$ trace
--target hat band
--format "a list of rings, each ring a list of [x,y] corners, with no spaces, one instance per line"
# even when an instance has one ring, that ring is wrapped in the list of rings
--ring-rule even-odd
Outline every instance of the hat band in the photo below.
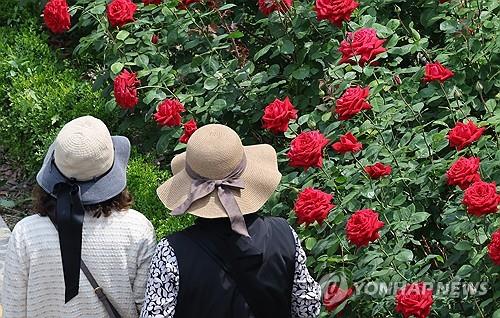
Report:
[[[52,153],[51,160],[51,165],[50,169],[55,168],[61,175],[62,176],[68,180],[70,180],[73,182],[79,183],[92,182],[96,182],[107,175],[108,174],[113,170],[115,162],[115,155],[113,158],[113,162],[109,169],[105,172],[102,174],[85,181],[81,181],[73,177],[69,177],[64,174],[55,163],[55,149]],[[113,151],[116,152],[116,148],[113,148]]]
[[[186,200],[179,206],[172,211],[172,215],[181,215],[185,213],[194,202],[203,198],[209,195],[217,189],[217,195],[222,205],[230,220],[232,230],[241,235],[249,237],[248,230],[242,213],[235,199],[233,190],[245,189],[244,181],[240,178],[247,165],[246,157],[244,154],[242,159],[235,169],[226,177],[222,179],[216,180],[206,178],[196,173],[186,161],[185,170],[192,180],[190,192]]]

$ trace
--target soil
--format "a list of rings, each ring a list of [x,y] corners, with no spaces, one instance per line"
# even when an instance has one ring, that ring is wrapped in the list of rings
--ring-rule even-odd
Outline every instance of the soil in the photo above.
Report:
[[[32,181],[23,173],[21,169],[16,168],[14,164],[6,160],[2,149],[0,149],[0,215],[11,230],[17,222],[26,216],[30,215]]]

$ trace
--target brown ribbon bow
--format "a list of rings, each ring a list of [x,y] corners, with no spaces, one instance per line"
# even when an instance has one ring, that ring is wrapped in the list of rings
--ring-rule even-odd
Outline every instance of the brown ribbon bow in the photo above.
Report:
[[[194,202],[207,196],[217,189],[217,195],[230,220],[232,230],[241,235],[249,237],[249,235],[243,215],[235,199],[233,191],[234,189],[245,189],[244,181],[240,179],[240,178],[246,167],[247,162],[245,155],[242,160],[234,170],[225,178],[217,180],[208,179],[198,174],[191,168],[187,162],[185,168],[187,174],[193,179],[190,192],[186,200],[179,206],[172,211],[172,215],[183,215]]]

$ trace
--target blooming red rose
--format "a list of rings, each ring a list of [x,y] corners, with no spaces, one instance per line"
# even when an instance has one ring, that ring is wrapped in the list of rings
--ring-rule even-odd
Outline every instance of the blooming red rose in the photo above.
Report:
[[[140,83],[136,76],[136,73],[123,70],[114,80],[114,96],[117,104],[121,107],[125,109],[130,109],[134,107],[138,102],[138,98],[137,87]]]
[[[329,20],[331,23],[340,28],[342,25],[343,21],[350,21],[350,17],[353,12],[359,5],[359,3],[353,0],[316,0],[315,8],[317,15],[317,20]]]
[[[384,52],[387,50],[382,46],[386,40],[382,40],[377,37],[376,30],[372,28],[363,28],[353,32],[349,32],[346,39],[341,42],[339,50],[342,54],[342,57],[339,64],[348,62],[353,63],[357,61],[357,64],[362,66],[371,61],[379,54]]]
[[[159,36],[155,34],[153,34],[151,38],[151,43],[153,44],[157,44],[159,40]]]
[[[477,181],[467,188],[464,193],[464,197],[462,202],[466,207],[468,213],[477,216],[481,216],[486,214],[493,213],[497,212],[500,201],[500,195],[497,194],[495,182],[489,183],[482,181]]]
[[[500,229],[497,230],[497,231],[492,234],[491,242],[489,243],[488,248],[488,253],[490,258],[496,265],[500,265]]]
[[[390,165],[385,165],[379,162],[378,162],[373,165],[369,165],[364,168],[365,172],[368,174],[371,179],[378,179],[384,176],[391,175],[389,174],[393,171]]]
[[[371,109],[371,105],[366,100],[369,94],[369,87],[362,88],[361,86],[357,86],[348,88],[336,102],[335,112],[339,115],[339,120],[346,120],[352,117],[357,114],[363,110]]]
[[[342,289],[338,284],[333,283],[328,286],[323,296],[323,303],[325,307],[329,312],[333,311],[340,305],[350,297],[351,297],[354,291],[353,288],[349,288],[346,290]]]
[[[468,158],[464,157],[460,157],[455,163],[453,163],[449,170],[446,172],[447,182],[448,185],[458,185],[463,191],[471,184],[475,182],[480,180],[480,176],[478,172],[479,167],[480,163],[480,159],[473,157]]]
[[[129,0],[112,0],[107,6],[107,14],[108,20],[112,27],[117,27],[115,26],[121,27],[127,23],[134,21],[134,14],[137,8],[136,4]]]
[[[154,115],[155,121],[161,126],[168,126],[172,127],[181,125],[181,113],[185,111],[184,107],[178,100],[174,99],[167,99],[163,101],[158,105],[157,111]]]
[[[191,119],[183,125],[184,132],[183,133],[179,140],[182,143],[187,143],[190,137],[197,129],[197,124],[195,120],[193,119]]]
[[[448,79],[454,76],[454,73],[450,70],[445,67],[438,62],[434,62],[436,63],[427,63],[425,67],[425,74],[423,80],[425,82],[438,81],[443,82]]]
[[[356,138],[352,133],[348,132],[347,134],[343,135],[340,136],[340,141],[333,144],[332,147],[335,151],[341,153],[352,152],[354,153],[359,151],[362,149],[362,145]]]
[[[481,128],[477,127],[473,121],[470,120],[465,124],[461,122],[457,122],[454,128],[450,130],[447,137],[449,141],[450,147],[455,147],[458,151],[470,145],[474,142],[478,140],[484,132],[485,128]]]
[[[432,289],[427,288],[424,282],[417,283],[409,284],[403,288],[398,290],[396,294],[396,311],[402,314],[404,318],[407,318],[411,316],[417,318],[425,318],[429,316],[433,302],[433,293]]]
[[[298,224],[304,223],[308,225],[316,221],[321,224],[327,216],[330,211],[336,206],[330,202],[333,200],[333,195],[324,192],[313,188],[307,188],[300,192],[295,202],[294,209],[296,215],[298,219]]]
[[[355,212],[349,219],[346,225],[346,234],[349,241],[358,247],[366,246],[371,242],[377,240],[380,236],[379,231],[385,224],[379,220],[379,214],[371,209],[363,209]]]
[[[289,164],[293,167],[302,167],[306,170],[311,167],[322,167],[323,159],[323,150],[329,141],[318,131],[308,131],[300,134],[291,142],[290,149],[287,155],[290,161]]]
[[[275,11],[283,12],[287,12],[292,5],[293,0],[258,0],[258,3],[260,11],[265,15],[269,15],[271,13]]]
[[[194,3],[197,3],[201,1],[199,0],[180,0],[180,1],[177,8],[179,9],[186,10],[187,10],[188,6]]]
[[[71,24],[70,19],[69,9],[66,0],[51,0],[46,3],[44,8],[43,15],[44,21],[48,29],[49,29],[54,33],[62,33],[70,29]]]
[[[287,96],[283,101],[276,99],[271,103],[264,108],[264,114],[262,118],[263,122],[263,128],[268,129],[272,132],[276,134],[282,132],[286,132],[288,128],[289,121],[293,119],[297,119],[297,111],[290,101]]]
[[[146,5],[154,4],[158,5],[162,3],[163,0],[142,0],[143,4]]]

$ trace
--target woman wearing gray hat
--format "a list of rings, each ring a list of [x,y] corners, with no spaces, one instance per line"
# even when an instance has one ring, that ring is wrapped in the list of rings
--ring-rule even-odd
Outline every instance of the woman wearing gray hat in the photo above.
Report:
[[[281,175],[278,169],[276,151],[269,145],[243,146],[237,134],[231,128],[221,125],[207,125],[197,130],[190,138],[185,152],[175,157],[171,164],[173,177],[160,186],[157,192],[161,201],[176,215],[188,213],[198,216],[196,223],[185,230],[169,236],[160,242],[152,261],[144,305],[141,314],[142,318],[204,318],[288,318],[293,317],[308,318],[317,317],[320,309],[320,287],[310,275],[306,267],[306,257],[296,234],[283,218],[263,217],[256,214],[270,197],[280,182]]]
[[[102,121],[89,116],[75,119],[64,126],[49,149],[36,179],[38,184],[34,191],[34,203],[36,215],[25,218],[15,226],[10,239],[6,260],[2,301],[5,317],[12,318],[36,317],[40,318],[59,317],[69,318],[84,317],[136,317],[143,301],[147,271],[155,246],[154,230],[150,222],[141,214],[131,209],[131,197],[126,188],[126,170],[130,152],[130,143],[126,137],[111,135]]]

